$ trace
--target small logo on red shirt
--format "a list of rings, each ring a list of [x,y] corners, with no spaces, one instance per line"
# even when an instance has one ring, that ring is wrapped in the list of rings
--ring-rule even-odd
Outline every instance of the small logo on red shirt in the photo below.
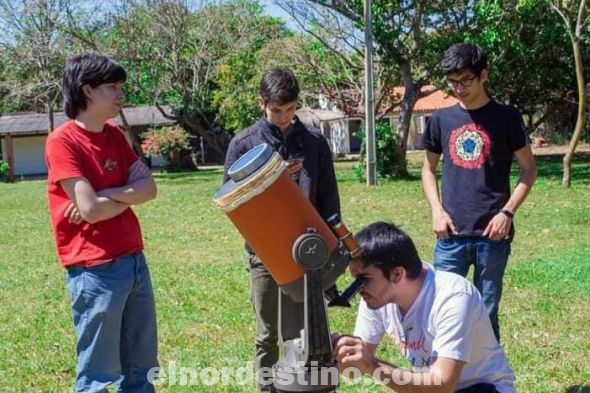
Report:
[[[105,170],[112,171],[117,169],[117,161],[111,159],[107,159],[103,167]]]

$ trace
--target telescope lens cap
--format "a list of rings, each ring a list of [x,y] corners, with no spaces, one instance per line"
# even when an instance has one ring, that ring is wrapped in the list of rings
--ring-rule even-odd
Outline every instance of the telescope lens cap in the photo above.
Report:
[[[254,173],[259,169],[270,159],[274,152],[270,145],[264,143],[256,146],[251,149],[244,154],[233,163],[228,170],[228,176],[237,183],[245,179]]]

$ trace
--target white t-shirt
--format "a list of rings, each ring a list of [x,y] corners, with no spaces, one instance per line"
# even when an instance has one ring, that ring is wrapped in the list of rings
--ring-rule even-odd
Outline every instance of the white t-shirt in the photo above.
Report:
[[[409,361],[414,369],[429,367],[439,356],[465,362],[456,391],[480,383],[491,383],[502,393],[512,393],[516,391],[514,385],[515,377],[503,350],[495,338],[487,312],[478,290],[466,279],[456,274],[433,270],[432,266],[425,264],[427,271],[420,293],[406,314],[402,316],[397,305],[391,303],[372,311],[363,300],[360,305],[354,334],[370,344],[378,344],[386,333]]]

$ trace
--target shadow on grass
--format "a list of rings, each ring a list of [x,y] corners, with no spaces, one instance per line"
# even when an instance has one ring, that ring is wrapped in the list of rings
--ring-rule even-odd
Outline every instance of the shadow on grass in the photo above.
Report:
[[[221,185],[222,171],[220,166],[213,167],[201,167],[196,171],[174,172],[163,172],[157,173],[157,180],[168,183],[181,183],[187,180],[201,180],[218,181]],[[535,156],[538,170],[538,176],[550,180],[561,182],[563,167],[563,154],[555,154],[551,155]],[[572,182],[586,184],[590,184],[590,152],[580,152],[575,154],[572,165],[571,178]],[[407,177],[396,179],[387,178],[387,179],[380,178],[378,182],[382,184],[399,181],[416,182],[421,181],[420,170],[419,166],[415,165],[408,165],[409,174]],[[339,182],[350,183],[364,183],[364,181],[360,181],[352,168],[339,171],[338,176]],[[519,171],[518,165],[515,163],[512,167],[512,176],[518,177]]]
[[[203,180],[217,180],[221,184],[223,173],[221,167],[202,167],[197,170],[193,171],[171,172],[156,172],[156,178],[159,182],[172,183],[181,183],[187,180],[194,180],[198,179]]]
[[[590,385],[580,386],[576,385],[568,388],[565,392],[566,393],[590,393]]]
[[[561,181],[563,174],[563,155],[550,155],[536,156],[535,158],[538,170],[538,176],[541,177],[553,179]],[[571,177],[572,182],[590,183],[589,175],[590,169],[590,153],[586,152],[581,152],[575,154],[572,164]],[[516,164],[516,171],[518,171],[518,167]]]
[[[419,172],[414,172],[411,167],[410,169],[409,167],[409,172],[407,176],[402,177],[398,178],[392,178],[380,179],[381,181],[385,181],[389,182],[394,181],[392,182],[399,181],[407,181],[411,182],[420,181],[421,183],[421,173]]]
[[[388,178],[378,177],[378,184],[381,185],[390,183],[394,183],[402,181],[405,182],[414,182],[421,181],[421,176],[418,174],[410,173],[409,175],[404,177],[398,178]],[[366,179],[360,179],[356,176],[352,170],[350,170],[350,173],[337,173],[338,183],[351,183],[366,184]]]

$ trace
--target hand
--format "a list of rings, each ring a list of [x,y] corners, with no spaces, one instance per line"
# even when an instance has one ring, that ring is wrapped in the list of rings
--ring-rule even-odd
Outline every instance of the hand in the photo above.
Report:
[[[356,278],[361,272],[363,268],[362,262],[358,259],[355,259],[350,262],[349,267],[349,271],[352,276]]]
[[[454,235],[458,235],[458,231],[453,222],[452,219],[444,209],[440,209],[439,211],[433,214],[433,221],[432,228],[437,237],[443,239],[448,239],[449,235],[449,229]]]
[[[66,209],[65,214],[64,212],[64,217],[68,219],[68,222],[77,225],[81,224],[84,221],[80,213],[77,208],[73,202],[70,202]]]
[[[371,369],[376,363],[375,359],[369,350],[366,343],[357,337],[346,335],[341,336],[335,335],[332,338],[332,342],[335,342],[333,353],[333,357],[339,364],[339,368],[342,370],[350,367],[359,369],[363,374],[367,373],[371,373]]]
[[[512,222],[512,219],[506,215],[502,213],[497,213],[490,221],[483,232],[483,236],[488,236],[492,240],[502,240],[508,237]]]
[[[147,165],[143,163],[142,159],[138,159],[137,161],[132,164],[129,168],[129,174],[127,184],[133,183],[138,180],[151,177],[151,172]]]
[[[288,174],[291,175],[295,174],[303,168],[303,160],[301,159],[292,159],[287,162],[287,167],[286,169]]]

